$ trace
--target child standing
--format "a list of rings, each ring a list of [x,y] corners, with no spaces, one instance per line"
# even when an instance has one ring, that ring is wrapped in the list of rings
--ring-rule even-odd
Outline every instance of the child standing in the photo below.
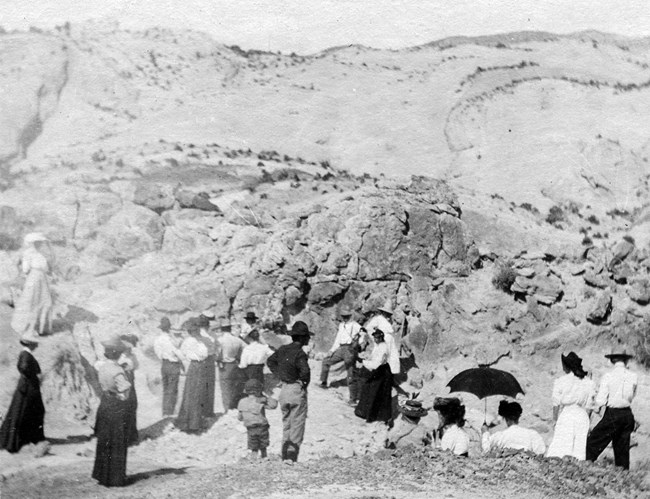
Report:
[[[278,405],[278,401],[263,394],[263,384],[257,379],[249,379],[245,385],[244,392],[247,396],[239,401],[238,406],[239,418],[244,424],[247,430],[248,440],[248,448],[255,456],[259,450],[261,458],[267,458],[267,448],[269,444],[269,424],[265,414],[265,409],[275,409]]]

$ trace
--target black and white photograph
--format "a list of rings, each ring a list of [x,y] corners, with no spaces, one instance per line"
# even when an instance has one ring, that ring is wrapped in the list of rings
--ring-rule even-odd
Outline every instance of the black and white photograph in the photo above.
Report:
[[[43,0],[0,2],[0,498],[446,499],[650,498],[650,4],[645,0]]]

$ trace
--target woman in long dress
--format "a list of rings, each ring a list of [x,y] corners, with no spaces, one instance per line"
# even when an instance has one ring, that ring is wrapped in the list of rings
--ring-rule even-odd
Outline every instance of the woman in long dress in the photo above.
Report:
[[[196,319],[190,319],[183,324],[189,335],[182,343],[180,349],[183,356],[189,364],[186,368],[186,378],[181,406],[175,424],[181,431],[197,433],[203,429],[203,418],[205,413],[206,399],[205,363],[208,356],[208,350],[204,343],[200,341],[200,327]]]
[[[595,392],[594,384],[582,367],[582,360],[573,351],[566,356],[561,356],[562,363],[565,374],[554,382],[552,395],[553,405],[553,416],[556,423],[553,438],[548,450],[547,457],[558,457],[571,456],[581,460],[585,460],[587,435],[589,428],[589,411],[592,406]]]
[[[135,372],[139,366],[138,361],[133,349],[137,344],[138,340],[136,335],[131,334],[119,336],[126,344],[127,349],[122,353],[118,362],[125,372],[127,379],[131,385],[127,402],[128,407],[127,430],[129,446],[137,444],[139,440],[137,426],[137,416],[138,400],[135,385]]]
[[[92,476],[98,483],[107,487],[126,485],[126,472],[127,450],[129,442],[128,423],[128,397],[131,386],[124,370],[118,363],[118,359],[127,348],[118,337],[103,343],[105,351],[104,355],[107,360],[98,364],[98,376],[102,391],[102,395],[95,422],[95,434],[97,438],[97,442],[94,466]]]
[[[20,377],[9,408],[0,430],[0,449],[4,449],[11,453],[18,452],[22,446],[31,443],[36,443],[45,440],[43,426],[45,411],[40,390],[40,379],[41,369],[32,352],[38,347],[38,338],[26,336],[19,341],[24,347],[19,356],[17,367]]]
[[[51,311],[53,302],[47,275],[50,271],[50,264],[43,252],[47,244],[47,239],[41,233],[30,233],[25,238],[24,243],[26,247],[21,260],[21,269],[26,278],[22,292],[15,303],[15,309],[11,324],[12,328],[20,335],[28,334],[36,330],[40,336],[51,330]]]
[[[361,375],[365,380],[361,388],[360,398],[354,414],[368,422],[380,421],[388,423],[392,421],[392,376],[389,364],[389,350],[384,338],[384,333],[379,329],[375,329],[372,335],[375,343],[369,359],[362,360],[366,372]]]

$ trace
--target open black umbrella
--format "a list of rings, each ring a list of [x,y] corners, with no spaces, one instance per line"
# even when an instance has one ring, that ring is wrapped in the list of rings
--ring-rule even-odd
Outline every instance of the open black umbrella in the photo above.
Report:
[[[500,370],[485,366],[479,365],[479,367],[465,370],[461,372],[452,378],[447,385],[450,389],[450,392],[466,392],[474,394],[480,399],[495,395],[502,395],[514,398],[519,393],[525,394],[519,383],[513,375],[505,371]]]

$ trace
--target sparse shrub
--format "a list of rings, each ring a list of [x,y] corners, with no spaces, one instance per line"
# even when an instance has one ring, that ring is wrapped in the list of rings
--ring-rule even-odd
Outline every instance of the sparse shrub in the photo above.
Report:
[[[599,219],[593,214],[592,214],[588,216],[586,220],[590,223],[594,225],[599,225]]]
[[[580,215],[579,211],[579,207],[575,202],[571,201],[566,205],[566,209],[572,214],[576,215]]]
[[[492,279],[492,284],[498,289],[507,293],[511,293],[510,289],[512,285],[515,282],[517,275],[515,271],[512,266],[511,262],[507,261],[497,265],[495,273]]]
[[[546,218],[546,222],[552,225],[565,220],[564,213],[561,207],[556,205],[551,207],[548,214]]]
[[[583,246],[589,246],[593,244],[593,241],[589,236],[585,235],[581,242]]]
[[[537,215],[539,214],[539,210],[528,202],[520,204],[520,208],[521,208],[534,214]]]
[[[635,241],[633,237],[627,234],[623,236],[622,239],[634,245],[635,243]]]

